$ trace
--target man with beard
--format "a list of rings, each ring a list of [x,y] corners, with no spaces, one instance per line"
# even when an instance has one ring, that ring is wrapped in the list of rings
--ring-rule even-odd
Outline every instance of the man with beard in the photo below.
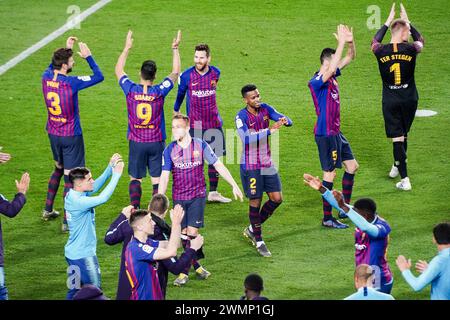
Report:
[[[46,204],[42,216],[45,221],[58,217],[60,213],[53,209],[54,200],[62,177],[64,175],[64,198],[72,186],[68,176],[71,169],[85,166],[85,151],[79,114],[78,99],[78,91],[85,89],[103,81],[104,77],[98,66],[93,58],[89,49],[85,43],[79,42],[80,52],[77,53],[87,61],[94,75],[89,76],[68,76],[75,63],[72,49],[77,37],[68,37],[65,48],[60,48],[53,53],[52,62],[42,76],[42,85],[45,103],[48,113],[47,130],[55,164],[55,168],[49,180]],[[68,227],[65,215],[61,231],[68,232]]]
[[[200,44],[195,47],[194,60],[195,65],[185,70],[179,78],[178,95],[174,106],[174,110],[177,114],[186,95],[186,112],[190,120],[190,136],[204,140],[211,146],[215,154],[219,157],[224,156],[226,153],[224,133],[222,129],[223,123],[222,119],[219,114],[216,99],[216,88],[221,74],[218,68],[210,65],[211,59],[209,46],[206,44]],[[209,186],[208,201],[213,202],[228,203],[232,200],[223,196],[217,191],[219,178],[219,174],[213,165],[208,165]]]

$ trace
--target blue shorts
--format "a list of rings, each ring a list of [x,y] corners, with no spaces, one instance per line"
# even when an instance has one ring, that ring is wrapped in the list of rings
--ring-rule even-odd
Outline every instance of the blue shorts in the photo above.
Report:
[[[389,282],[391,283],[381,283],[380,287],[378,288],[374,288],[378,291],[384,293],[389,294],[391,293],[394,281],[393,279]]]
[[[49,137],[51,148],[53,155],[53,159],[63,166],[64,169],[72,169],[78,167],[85,167],[85,153],[83,136],[57,136],[49,134]]]
[[[5,283],[4,268],[0,266],[0,301],[3,300],[8,300],[8,291],[6,286]]]
[[[247,198],[252,199],[262,198],[264,192],[270,193],[273,192],[281,192],[282,188],[281,181],[278,173],[275,167],[268,168],[264,169],[250,170],[246,170],[241,166],[240,172],[241,180],[244,191]]]
[[[195,198],[191,200],[174,200],[173,202],[174,206],[180,204],[183,208],[185,212],[181,226],[182,230],[188,226],[198,228],[204,227],[204,212],[206,204],[206,196],[201,198]]]
[[[331,172],[336,168],[342,168],[342,161],[353,160],[354,158],[350,145],[345,137],[341,132],[337,135],[333,136],[315,136],[316,143],[318,147],[319,155],[321,166],[323,171]]]
[[[215,154],[219,157],[226,156],[226,144],[223,130],[220,126],[219,128],[203,129],[196,129],[190,128],[190,136],[198,138],[204,140],[210,145]]]
[[[137,142],[130,140],[129,143],[129,153],[128,174],[134,178],[139,179],[146,177],[147,172],[147,168],[151,177],[160,177],[162,169],[162,157],[165,146],[165,141],[157,142],[151,142],[147,143],[141,142]]]
[[[73,300],[74,295],[80,290],[82,286],[86,284],[90,284],[94,285],[99,288],[101,288],[101,276],[100,269],[97,256],[90,257],[81,259],[73,260],[66,258],[66,260],[69,266],[67,269],[67,274],[68,278],[67,282],[68,290],[66,298],[68,300]]]

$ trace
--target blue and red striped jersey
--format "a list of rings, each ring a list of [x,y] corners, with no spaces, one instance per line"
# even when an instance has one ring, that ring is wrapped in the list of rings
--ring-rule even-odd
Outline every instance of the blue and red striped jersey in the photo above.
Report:
[[[270,105],[263,103],[259,107],[257,115],[255,115],[248,111],[246,107],[239,111],[235,119],[236,128],[243,144],[243,152],[241,158],[241,166],[246,170],[255,170],[263,168],[268,168],[273,166],[268,136],[270,135],[270,130],[269,128],[270,120],[277,121],[284,117],[288,120],[287,126],[292,126],[292,120],[277,111]]]
[[[166,135],[164,113],[164,101],[166,96],[170,92],[174,85],[170,78],[165,78],[162,83],[149,87],[135,83],[129,79],[127,75],[123,75],[119,81],[119,83],[126,97],[128,116],[128,124],[127,139],[137,142],[158,142],[166,140]]]
[[[179,80],[178,93],[174,108],[175,111],[179,111],[182,103],[187,92],[186,103],[186,112],[190,120],[190,128],[203,129],[217,128],[222,127],[223,122],[219,114],[216,99],[216,89],[220,76],[220,70],[213,66],[209,66],[209,70],[202,76],[194,67],[190,67],[181,74]]]
[[[204,174],[204,160],[213,165],[219,159],[209,145],[203,140],[193,137],[191,143],[184,149],[175,141],[169,144],[164,151],[163,156],[163,166],[162,170],[172,172],[173,177],[172,196],[173,200],[189,200],[206,196],[206,186]]]
[[[125,263],[127,275],[131,285],[132,291],[130,300],[163,300],[163,297],[157,272],[158,264],[154,259],[154,255],[160,242],[148,239],[146,243],[142,243],[138,239],[134,238],[128,243],[125,253]]]
[[[48,113],[48,117],[46,129],[49,134],[60,136],[77,136],[82,135],[82,130],[80,122],[78,100],[78,91],[89,87],[103,81],[104,77],[98,66],[92,56],[88,56],[86,60],[94,74],[90,76],[71,76],[63,75],[54,70],[51,64],[43,74],[42,79],[42,86],[44,98]]]
[[[379,268],[380,276],[382,283],[389,283],[393,277],[387,259],[387,250],[389,243],[389,235],[391,228],[385,220],[378,216],[377,217],[373,224],[379,229],[377,237],[373,237],[357,228],[355,230],[355,262],[356,266],[363,264],[367,264],[373,267],[376,266]]]
[[[336,78],[341,75],[340,69],[338,68],[335,75],[331,77],[328,81],[323,82],[323,75],[315,74],[308,84],[311,93],[315,108],[316,114],[318,118],[314,130],[314,134],[317,136],[332,136],[340,134],[340,104],[339,87]]]

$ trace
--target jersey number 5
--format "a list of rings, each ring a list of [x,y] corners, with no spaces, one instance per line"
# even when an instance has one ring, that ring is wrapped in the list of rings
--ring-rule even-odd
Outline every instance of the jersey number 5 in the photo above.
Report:
[[[57,116],[61,114],[62,112],[60,104],[60,98],[57,92],[49,92],[48,91],[46,99],[50,101],[50,106],[48,106],[48,109],[51,114],[55,116]]]
[[[137,106],[136,113],[138,118],[143,120],[141,124],[142,125],[147,125],[151,121],[152,113],[152,109],[150,104],[148,103],[139,103]]]

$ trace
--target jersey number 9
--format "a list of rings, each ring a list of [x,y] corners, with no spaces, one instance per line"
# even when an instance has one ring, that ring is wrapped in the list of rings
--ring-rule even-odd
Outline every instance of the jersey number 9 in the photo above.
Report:
[[[152,113],[152,109],[150,104],[148,103],[139,103],[137,106],[136,113],[138,118],[142,120],[141,125],[147,125],[151,121]]]

